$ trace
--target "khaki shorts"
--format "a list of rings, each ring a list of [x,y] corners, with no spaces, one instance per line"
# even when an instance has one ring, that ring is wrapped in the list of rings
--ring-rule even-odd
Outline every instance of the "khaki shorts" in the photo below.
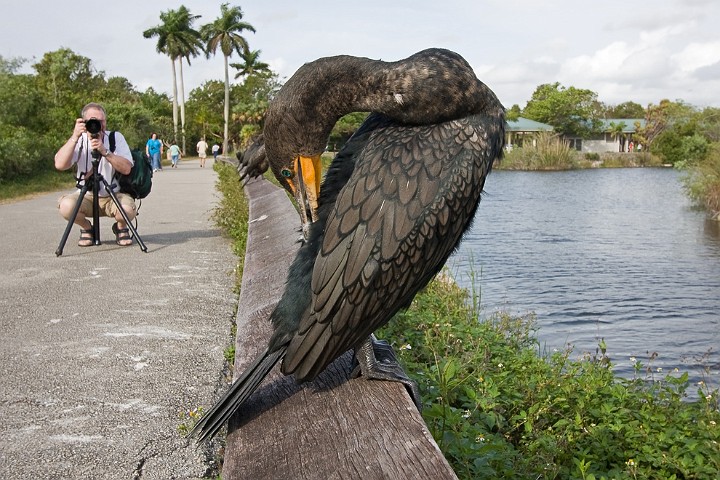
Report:
[[[99,212],[100,216],[105,216],[115,218],[119,213],[117,208],[111,197],[99,197]],[[124,193],[116,192],[115,194],[123,208],[130,218],[134,217],[136,206],[133,197]],[[89,190],[83,198],[79,212],[87,218],[93,216],[93,194]],[[74,204],[81,193],[79,189],[74,192],[61,196],[58,202],[58,208],[64,199],[71,199]]]

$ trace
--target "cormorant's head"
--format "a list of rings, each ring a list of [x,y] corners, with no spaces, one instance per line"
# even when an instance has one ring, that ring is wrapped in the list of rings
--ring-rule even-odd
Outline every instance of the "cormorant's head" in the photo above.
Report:
[[[302,108],[302,103],[296,101],[292,88],[287,88],[287,83],[269,105],[266,115],[264,129],[264,136],[267,158],[269,165],[280,185],[293,195],[299,209],[303,231],[307,237],[310,223],[317,220],[318,201],[322,176],[321,154],[324,151],[329,131],[319,127],[316,114],[310,109]]]
[[[309,225],[317,219],[318,202],[322,172],[321,158],[319,154],[310,156],[299,155],[279,168],[279,172],[273,167],[274,174],[283,187],[293,194],[299,208],[302,223],[303,233],[307,236]]]

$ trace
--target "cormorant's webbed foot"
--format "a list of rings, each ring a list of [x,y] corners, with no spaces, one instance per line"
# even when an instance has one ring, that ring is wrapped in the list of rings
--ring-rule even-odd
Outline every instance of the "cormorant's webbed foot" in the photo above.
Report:
[[[411,398],[419,410],[422,410],[422,403],[417,383],[410,379],[400,365],[393,349],[387,341],[379,340],[372,334],[359,348],[355,350],[355,359],[358,365],[352,372],[352,377],[355,378],[361,375],[368,379],[394,381],[404,384]]]

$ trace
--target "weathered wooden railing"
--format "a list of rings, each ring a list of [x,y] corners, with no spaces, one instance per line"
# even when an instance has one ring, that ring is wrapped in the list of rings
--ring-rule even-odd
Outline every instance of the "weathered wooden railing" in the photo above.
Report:
[[[398,383],[349,379],[351,356],[347,354],[335,362],[312,383],[299,385],[275,369],[250,400],[247,406],[230,421],[222,475],[224,479],[394,479],[453,479],[457,478],[440,451],[403,386]],[[262,179],[250,181],[245,188],[251,206],[247,248],[237,317],[236,372],[242,372],[264,346],[271,332],[268,317],[282,293],[288,267],[299,247],[299,218],[283,190]]]

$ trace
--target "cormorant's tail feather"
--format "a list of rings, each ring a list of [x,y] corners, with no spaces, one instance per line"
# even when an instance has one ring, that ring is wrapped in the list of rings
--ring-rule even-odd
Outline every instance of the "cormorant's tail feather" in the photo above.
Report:
[[[216,403],[198,422],[193,428],[189,435],[198,435],[198,443],[210,438],[216,434],[235,412],[250,396],[279,360],[284,356],[286,349],[281,348],[273,352],[264,351],[242,375]]]

